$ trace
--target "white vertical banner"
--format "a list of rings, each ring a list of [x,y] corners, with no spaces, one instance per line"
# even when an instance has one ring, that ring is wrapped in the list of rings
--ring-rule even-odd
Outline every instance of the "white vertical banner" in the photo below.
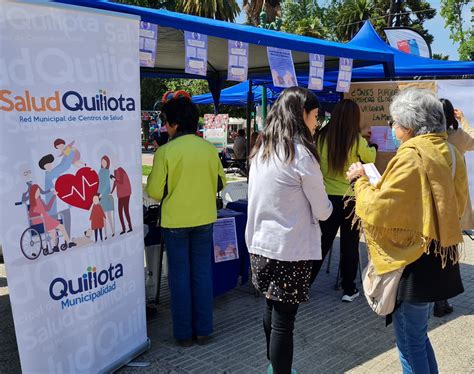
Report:
[[[228,71],[227,80],[243,82],[247,80],[248,70],[248,43],[232,40],[228,40]]]
[[[8,278],[8,284],[22,369],[23,373],[81,373],[110,372],[147,348],[144,282],[140,126],[139,47],[139,19],[63,5],[2,2],[0,6],[0,151],[0,232]]]
[[[197,75],[206,76],[207,74],[207,56],[208,40],[207,35],[198,33],[196,32],[184,31],[185,45],[185,72],[188,74],[193,74]]]
[[[450,100],[454,107],[461,110],[471,127],[474,127],[474,106],[472,105],[474,101],[474,79],[459,79],[457,80],[437,80],[436,82],[438,89],[438,97]],[[469,188],[471,200],[471,204],[474,204],[474,156],[474,152],[465,152],[465,159],[467,168]],[[470,206],[474,212],[474,205]]]
[[[340,58],[339,63],[339,70],[337,83],[336,90],[338,92],[345,92],[345,93],[349,92],[351,80],[352,73],[353,59],[347,58]]]
[[[310,67],[308,83],[308,88],[312,90],[323,90],[324,80],[325,56],[320,54],[316,54],[310,53],[309,55]]]

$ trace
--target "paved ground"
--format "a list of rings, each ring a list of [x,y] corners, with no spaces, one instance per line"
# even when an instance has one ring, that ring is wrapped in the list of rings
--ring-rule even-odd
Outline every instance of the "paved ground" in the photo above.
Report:
[[[299,374],[314,373],[400,373],[400,368],[396,351],[394,347],[393,327],[385,327],[383,319],[376,316],[368,307],[363,296],[350,304],[340,302],[341,293],[334,288],[338,259],[335,253],[329,275],[322,271],[313,287],[310,301],[302,305],[297,318],[295,336],[295,356],[294,365]],[[169,309],[169,296],[164,282],[161,303],[156,313],[148,318],[148,333],[152,343],[151,349],[138,359],[152,363],[148,368],[122,368],[119,373],[266,373],[265,343],[261,322],[263,298],[254,296],[253,288],[249,284],[242,286],[215,300],[215,331],[213,340],[207,346],[177,347],[172,339]],[[441,373],[474,373],[474,242],[466,237],[465,254],[462,261],[462,273],[466,292],[452,300],[456,311],[448,317],[438,319],[433,317],[430,322],[430,335],[438,360]],[[4,266],[0,263],[0,373],[19,373],[20,371]]]

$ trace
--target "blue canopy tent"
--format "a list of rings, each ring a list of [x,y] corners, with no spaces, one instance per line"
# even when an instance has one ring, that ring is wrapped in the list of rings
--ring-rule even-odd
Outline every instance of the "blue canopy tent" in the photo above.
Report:
[[[181,77],[207,79],[215,104],[218,105],[223,80],[227,78],[227,39],[238,40],[249,43],[248,77],[269,76],[270,71],[266,51],[267,46],[287,49],[291,48],[296,71],[307,72],[309,67],[308,53],[318,53],[326,55],[326,68],[337,68],[340,57],[353,58],[355,68],[375,64],[383,64],[384,76],[388,79],[393,76],[393,53],[376,51],[369,47],[361,47],[281,32],[194,16],[162,10],[152,9],[106,1],[88,0],[83,0],[79,3],[75,0],[55,0],[56,2],[65,3],[105,10],[137,15],[144,21],[158,25],[157,58],[154,68],[141,68],[142,76],[169,78]],[[185,48],[182,30],[202,33],[208,36],[208,71],[206,77],[189,75],[184,73],[185,55]]]
[[[347,45],[363,48],[370,46],[370,48],[384,52],[390,52],[394,54],[395,70],[395,79],[404,79],[416,77],[436,78],[463,77],[467,78],[474,76],[474,62],[437,60],[406,53],[392,47],[382,40],[368,20],[361,29]],[[353,69],[352,80],[385,80],[384,70],[382,65],[376,65]],[[337,72],[330,71],[325,75],[325,79],[332,81],[337,81]]]
[[[246,81],[221,90],[220,99],[220,104],[228,105],[243,106],[247,105],[247,99],[250,82]],[[214,100],[211,93],[204,93],[206,94],[196,95],[192,98],[193,102],[200,105],[213,104]],[[261,102],[262,92],[265,86],[260,86],[252,85],[252,94],[253,102]],[[280,90],[276,90],[269,87],[265,87],[267,91],[267,100],[272,103],[278,96]]]

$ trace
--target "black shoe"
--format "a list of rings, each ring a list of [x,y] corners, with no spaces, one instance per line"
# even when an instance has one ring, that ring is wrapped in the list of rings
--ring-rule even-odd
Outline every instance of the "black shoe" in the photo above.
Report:
[[[442,300],[440,301],[436,301],[434,307],[434,316],[440,318],[444,316],[453,312],[453,306],[446,300]]]
[[[78,245],[74,242],[69,242],[68,244],[68,248],[70,248]]]
[[[176,342],[180,347],[189,347],[193,345],[193,340],[191,339],[187,339],[181,340],[177,339]]]
[[[58,246],[57,245],[52,248],[52,252],[55,253],[60,252],[60,250]]]
[[[125,231],[121,231],[119,235],[122,235],[127,231],[123,230]]]
[[[197,336],[196,340],[198,345],[205,345],[211,340],[211,336]]]
[[[132,228],[130,228],[127,232],[127,233],[132,232]]]

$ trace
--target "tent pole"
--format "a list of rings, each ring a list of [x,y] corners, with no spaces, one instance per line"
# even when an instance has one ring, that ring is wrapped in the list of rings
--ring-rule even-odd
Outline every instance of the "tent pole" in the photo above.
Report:
[[[252,85],[252,80],[249,80],[249,86],[247,95],[246,120],[246,133],[247,161],[247,181],[248,183],[249,165],[249,160],[248,156],[250,155],[250,146],[251,124],[251,117],[253,100]]]
[[[213,74],[213,75],[207,78],[209,88],[212,95],[214,107],[214,114],[218,114],[219,112],[219,107],[220,97],[223,80],[224,79],[217,74]]]
[[[265,123],[265,121],[267,114],[267,88],[263,83],[262,88],[262,112],[261,110],[262,116],[262,123]]]

